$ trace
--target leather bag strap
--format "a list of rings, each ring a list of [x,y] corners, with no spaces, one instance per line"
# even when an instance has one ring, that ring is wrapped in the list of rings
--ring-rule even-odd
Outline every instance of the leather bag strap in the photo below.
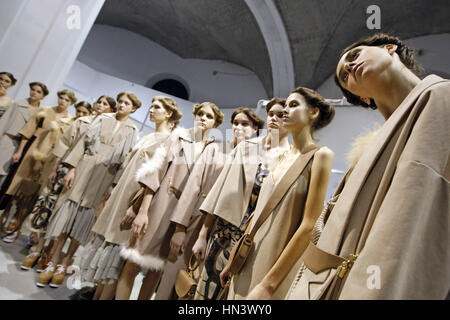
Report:
[[[309,162],[313,157],[315,153],[320,147],[314,146],[314,148],[306,153],[299,156],[293,164],[286,172],[282,179],[275,187],[271,197],[262,210],[262,211],[257,220],[251,229],[249,235],[252,240],[258,230],[265,221],[273,211],[276,207],[292,184],[293,184],[306,167]]]

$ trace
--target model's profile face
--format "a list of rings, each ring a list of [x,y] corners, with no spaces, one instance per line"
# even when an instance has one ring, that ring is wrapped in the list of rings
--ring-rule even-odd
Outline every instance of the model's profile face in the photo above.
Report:
[[[257,129],[253,124],[251,120],[245,113],[241,112],[241,113],[237,114],[234,119],[232,124],[232,128],[233,134],[236,139],[240,141],[249,139],[252,135],[256,133]]]
[[[83,116],[88,116],[90,113],[88,109],[82,106],[80,106],[76,108],[76,118],[85,117]]]
[[[278,130],[279,134],[285,134],[287,130],[284,128],[283,123],[283,116],[284,106],[283,106],[279,104],[274,104],[270,109],[267,116],[267,125],[269,132],[273,131]]]
[[[132,101],[124,94],[125,95],[120,96],[118,100],[118,106],[117,113],[121,115],[127,115],[135,111],[135,107],[133,105]]]
[[[336,75],[342,87],[354,94],[362,98],[369,98],[373,96],[373,91],[377,87],[376,85],[377,77],[385,72],[392,62],[392,57],[386,46],[379,47],[377,46],[358,46],[348,51],[343,55],[338,63],[336,70]]]
[[[32,85],[30,89],[30,98],[34,100],[35,101],[39,101],[44,98],[44,93],[42,89],[39,85]]]
[[[306,126],[310,125],[312,117],[312,111],[313,109],[309,107],[306,101],[303,96],[298,93],[292,93],[287,98],[285,106],[283,110],[283,125],[285,129],[291,132],[301,130]]]
[[[96,103],[95,102],[93,107],[95,112],[98,114],[100,114],[111,111],[111,107],[106,98],[105,97],[101,97]]]
[[[10,78],[7,74],[0,74],[0,86],[6,90],[7,89],[12,86],[12,82]]]
[[[209,106],[202,106],[198,111],[195,116],[195,126],[203,131],[205,131],[214,128],[215,124],[215,115],[213,109]]]
[[[154,122],[155,123],[161,123],[165,121],[170,118],[171,114],[165,109],[161,101],[156,99],[152,103],[151,107],[150,108],[150,121]]]
[[[63,109],[67,109],[72,103],[70,99],[66,94],[63,94],[58,97],[58,106]]]

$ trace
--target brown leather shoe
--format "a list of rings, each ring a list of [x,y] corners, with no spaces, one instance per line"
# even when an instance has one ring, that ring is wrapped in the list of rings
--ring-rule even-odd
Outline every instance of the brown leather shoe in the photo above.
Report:
[[[28,271],[30,269],[35,265],[41,255],[39,252],[32,252],[25,257],[21,265],[21,269],[24,270]]]
[[[47,265],[50,261],[50,257],[45,254],[46,253],[42,254],[38,261],[36,269],[36,272],[41,273],[47,266]]]
[[[66,267],[63,265],[57,265],[56,267],[56,271],[53,275],[52,279],[49,285],[49,286],[53,288],[57,288],[61,286],[63,283],[66,273]]]
[[[53,262],[50,261],[45,269],[40,275],[36,284],[39,287],[45,287],[50,281],[53,277],[53,275],[55,272],[55,267],[53,263]]]

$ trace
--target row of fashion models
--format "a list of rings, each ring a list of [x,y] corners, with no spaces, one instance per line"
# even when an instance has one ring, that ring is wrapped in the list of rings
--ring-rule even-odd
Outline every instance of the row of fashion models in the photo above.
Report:
[[[130,115],[143,105],[133,92],[121,92],[114,98],[103,95],[92,105],[79,101],[72,90],[58,90],[58,105],[53,107],[40,106],[40,101],[50,92],[42,82],[31,82],[29,99],[14,101],[7,96],[7,89],[17,81],[10,72],[0,72],[0,179],[0,230],[4,242],[13,243],[23,228],[31,229],[29,252],[21,263],[21,269],[40,272],[36,286],[62,287],[75,255],[83,283],[91,284],[78,292],[78,299],[109,300],[129,300],[137,275],[143,273],[138,299],[252,300],[275,299],[303,300],[316,299],[447,299],[450,286],[449,222],[450,186],[450,81],[434,75],[421,78],[422,69],[414,57],[414,51],[396,36],[377,34],[349,45],[336,59],[335,82],[350,104],[377,110],[385,120],[384,124],[349,141],[348,170],[330,199],[325,199],[335,154],[327,146],[317,146],[314,133],[332,123],[335,113],[334,107],[317,92],[306,87],[297,87],[288,96],[271,98],[265,106],[266,118],[262,120],[251,108],[237,107],[230,118],[233,136],[229,141],[217,139],[210,133],[224,122],[224,115],[214,102],[193,104],[194,128],[179,127],[183,115],[175,101],[167,96],[155,96],[148,111],[155,131],[140,138]],[[73,105],[76,109],[76,119],[66,111]]]

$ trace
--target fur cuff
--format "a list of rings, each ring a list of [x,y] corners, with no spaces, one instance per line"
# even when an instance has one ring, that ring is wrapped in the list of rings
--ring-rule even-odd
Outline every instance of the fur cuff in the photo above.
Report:
[[[157,148],[157,149],[151,158],[142,165],[141,166],[137,171],[135,177],[136,182],[138,182],[147,175],[155,172],[159,170],[162,166],[164,162],[164,160],[167,154],[167,150],[163,145]]]
[[[48,157],[48,155],[41,152],[37,150],[33,150],[31,154],[31,155],[35,160],[40,161],[45,161]]]
[[[164,260],[158,257],[151,255],[142,255],[135,249],[124,247],[122,247],[120,253],[121,257],[127,260],[129,260],[138,265],[142,268],[150,269],[155,271],[159,271],[163,269],[165,264]]]

